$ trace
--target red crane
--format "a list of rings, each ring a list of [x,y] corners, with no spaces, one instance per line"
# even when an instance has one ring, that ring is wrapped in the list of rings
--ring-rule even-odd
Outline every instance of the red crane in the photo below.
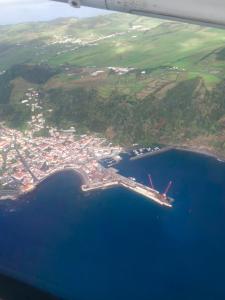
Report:
[[[149,173],[148,178],[149,184],[152,189],[154,190],[155,189],[152,179],[152,177]]]
[[[172,185],[172,181],[170,181],[163,194],[164,197],[166,197],[168,192],[169,192],[170,189]]]
[[[152,189],[154,189],[154,187],[151,175],[149,174],[148,176],[149,180],[149,184]]]

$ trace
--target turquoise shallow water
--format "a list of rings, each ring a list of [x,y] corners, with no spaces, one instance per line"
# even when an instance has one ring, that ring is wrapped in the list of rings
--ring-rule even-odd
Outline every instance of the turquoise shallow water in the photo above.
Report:
[[[136,177],[138,181],[148,184],[147,174],[151,173],[156,187],[162,192],[170,179],[174,184],[169,195],[175,199],[173,209],[163,208],[127,190],[119,188],[84,195],[79,191],[80,178],[69,172],[59,174],[47,180],[32,194],[16,203],[6,202],[0,203],[0,267],[2,271],[24,280],[35,286],[50,292],[61,298],[87,300],[152,299],[156,300],[167,299],[176,300],[225,299],[225,278],[225,164],[208,157],[182,151],[170,151],[166,153],[130,162],[126,157],[118,167],[123,175]]]

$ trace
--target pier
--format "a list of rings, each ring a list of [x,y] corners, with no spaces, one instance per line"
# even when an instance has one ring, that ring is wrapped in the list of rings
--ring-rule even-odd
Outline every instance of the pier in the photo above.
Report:
[[[171,209],[172,205],[172,199],[168,197],[164,194],[159,193],[158,191],[142,184],[132,180],[132,179],[123,176],[116,173],[114,169],[111,169],[111,174],[112,176],[112,171],[114,171],[113,178],[112,180],[103,182],[95,183],[88,183],[84,185],[81,186],[83,192],[85,192],[97,190],[102,189],[106,189],[118,186],[123,187],[147,198],[152,201],[162,206],[170,207]]]

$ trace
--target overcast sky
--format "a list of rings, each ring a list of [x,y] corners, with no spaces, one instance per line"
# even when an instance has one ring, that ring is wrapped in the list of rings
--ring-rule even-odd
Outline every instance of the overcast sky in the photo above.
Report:
[[[81,18],[86,17],[94,16],[99,14],[106,13],[105,11],[97,10],[98,9],[87,8],[75,9],[66,4],[63,4],[46,0],[0,0],[0,25],[10,24],[17,23],[35,21],[42,21],[49,20],[61,17],[70,17],[72,16]]]

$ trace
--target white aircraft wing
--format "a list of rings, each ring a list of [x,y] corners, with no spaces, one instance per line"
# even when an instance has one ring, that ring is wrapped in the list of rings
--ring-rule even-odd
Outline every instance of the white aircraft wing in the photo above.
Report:
[[[209,25],[207,26],[225,27],[225,0],[52,0],[55,1],[68,3],[75,7],[86,6],[123,12],[167,19],[178,20],[191,23],[202,24]]]

